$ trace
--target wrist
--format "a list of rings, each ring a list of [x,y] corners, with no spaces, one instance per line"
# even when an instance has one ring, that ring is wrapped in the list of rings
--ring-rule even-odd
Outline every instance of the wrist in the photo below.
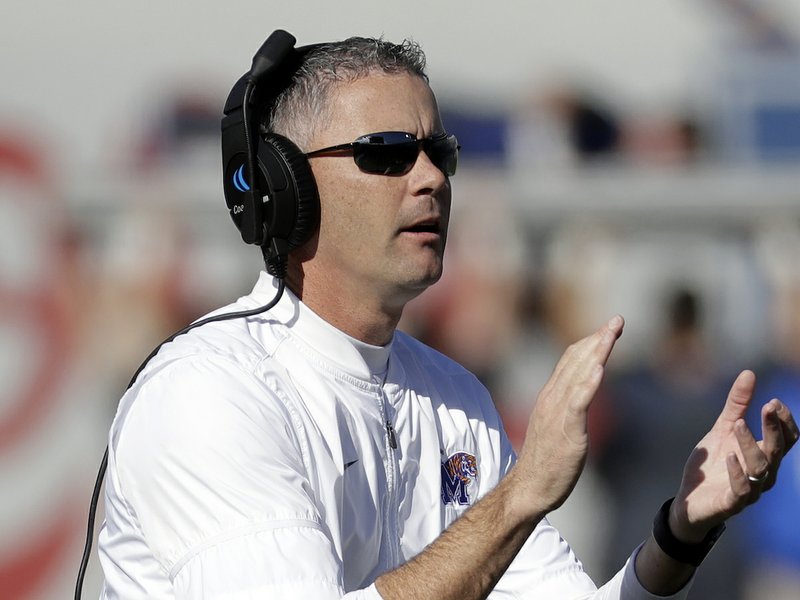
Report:
[[[711,528],[699,528],[690,524],[688,516],[684,508],[684,504],[680,502],[675,502],[674,499],[668,501],[669,505],[668,512],[668,519],[667,523],[670,531],[677,539],[686,544],[698,544],[707,536]]]
[[[513,468],[494,490],[502,495],[506,516],[510,522],[516,525],[530,526],[534,527],[548,513],[544,506],[540,506],[541,496],[531,489],[524,477],[519,477]]]
[[[722,523],[710,529],[700,530],[688,526],[688,520],[679,516],[679,508],[673,503],[674,498],[664,503],[654,519],[653,536],[657,544],[665,554],[677,561],[695,566],[699,566],[705,557],[715,544],[725,529],[726,524]]]

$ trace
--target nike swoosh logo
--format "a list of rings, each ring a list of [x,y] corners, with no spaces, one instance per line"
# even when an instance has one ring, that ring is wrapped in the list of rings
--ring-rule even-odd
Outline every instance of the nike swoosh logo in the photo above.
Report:
[[[349,462],[344,465],[344,470],[346,470],[358,461],[360,459],[356,459],[354,460]]]

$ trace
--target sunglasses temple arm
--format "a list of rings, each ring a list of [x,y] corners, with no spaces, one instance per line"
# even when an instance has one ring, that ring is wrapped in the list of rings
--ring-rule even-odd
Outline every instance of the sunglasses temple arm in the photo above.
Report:
[[[327,147],[312,151],[305,154],[306,157],[312,157],[323,154],[339,151],[348,150],[352,149],[356,145],[353,143],[347,143],[334,146]]]

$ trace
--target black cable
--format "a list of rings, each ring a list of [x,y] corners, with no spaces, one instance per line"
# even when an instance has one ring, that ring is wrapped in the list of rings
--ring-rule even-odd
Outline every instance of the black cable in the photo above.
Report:
[[[160,343],[154,349],[141,364],[132,377],[125,391],[131,388],[139,375],[152,358],[159,352],[162,346],[172,341],[179,336],[208,323],[253,316],[267,311],[274,307],[280,299],[285,289],[284,279],[278,278],[278,288],[274,297],[268,304],[253,309],[211,316],[193,323],[174,333]],[[107,446],[99,469],[90,504],[87,528],[87,536],[77,578],[74,599],[80,600],[81,598],[83,584],[91,553],[93,539],[96,514],[101,489],[108,463],[108,446]]]
[[[79,569],[76,585],[75,596],[75,600],[80,600],[82,591],[83,583],[91,552],[93,536],[94,536],[95,518],[101,489],[108,461],[108,447],[106,447],[97,476],[90,504],[87,528],[87,535],[84,550]]]

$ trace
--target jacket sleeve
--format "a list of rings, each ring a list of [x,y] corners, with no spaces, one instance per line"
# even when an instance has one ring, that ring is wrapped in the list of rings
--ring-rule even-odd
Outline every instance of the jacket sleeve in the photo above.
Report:
[[[215,357],[191,357],[172,362],[131,391],[136,396],[113,443],[115,456],[113,473],[130,513],[159,564],[172,582],[176,599],[245,600],[260,598],[379,599],[375,586],[345,594],[341,561],[308,482],[308,467],[291,417],[278,388],[272,388],[232,361]]]

